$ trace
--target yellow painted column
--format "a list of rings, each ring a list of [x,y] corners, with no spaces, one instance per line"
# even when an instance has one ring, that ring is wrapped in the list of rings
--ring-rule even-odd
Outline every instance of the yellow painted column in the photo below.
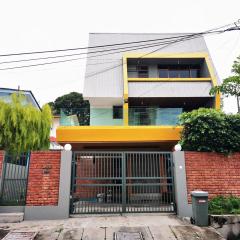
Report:
[[[124,85],[123,90],[123,96],[124,100],[123,109],[124,126],[128,126],[128,81],[127,64],[127,57],[125,56],[123,56],[123,81]]]
[[[128,126],[128,121],[129,123],[128,116],[128,103],[124,103],[123,110],[124,124],[124,126]]]
[[[221,97],[220,93],[217,93],[215,96],[215,109],[219,109],[218,110],[221,108]]]

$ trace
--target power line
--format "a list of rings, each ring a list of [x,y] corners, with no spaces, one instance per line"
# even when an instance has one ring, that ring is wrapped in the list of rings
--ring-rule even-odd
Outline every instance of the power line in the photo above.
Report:
[[[62,52],[67,51],[84,50],[88,49],[101,48],[113,46],[127,45],[129,44],[142,43],[149,42],[160,41],[164,40],[173,39],[186,36],[191,36],[195,34],[183,34],[185,35],[181,35],[173,37],[169,37],[154,39],[145,40],[128,42],[117,43],[104,45],[99,45],[84,47],[73,48],[61,49],[51,50],[37,51],[27,52],[13,53],[1,54],[0,57],[18,56],[21,55],[40,54],[47,53]],[[219,27],[209,30],[209,31],[213,30],[217,30],[225,27],[233,25],[233,23],[229,24]],[[239,19],[238,21],[234,22],[234,24],[235,24],[239,22]],[[236,26],[238,27],[237,24]],[[202,33],[204,33],[203,31]]]
[[[50,62],[41,63],[26,65],[16,66],[12,67],[0,68],[0,71],[5,70],[19,69],[24,68],[39,66],[49,65],[52,64],[68,62],[84,59],[87,59],[85,58],[74,58],[72,59],[62,60]],[[92,56],[93,57],[107,55],[119,53],[129,51],[129,49],[125,50],[124,50],[116,52],[104,54],[100,55]],[[156,46],[159,46],[159,44],[153,44],[153,45],[145,47],[134,48],[130,50],[136,50],[148,48]],[[91,58],[92,57],[87,57],[87,58]],[[97,64],[98,63],[94,64],[97,65]],[[111,63],[110,61],[109,63]]]
[[[196,33],[191,35],[193,37],[191,37],[188,35],[184,35],[184,37],[171,42],[168,42],[168,44],[170,44],[181,41],[185,39],[189,39],[199,37],[203,35],[210,34],[222,33],[227,31],[240,30],[236,27],[234,28],[232,28],[219,31],[211,31],[211,30],[201,33]],[[48,65],[50,64],[61,63],[78,60],[83,58],[75,58],[73,59],[61,60],[59,61],[49,62],[34,64],[18,66],[13,67],[1,68],[0,70],[7,70],[24,68],[38,66]],[[157,44],[148,45],[143,47],[132,49],[130,50],[134,50],[152,47],[162,45],[161,43],[157,43]],[[99,73],[107,71],[115,68],[116,67],[122,66],[122,64],[115,66],[97,73],[94,73],[94,75]],[[129,51],[128,47],[120,48],[125,50],[119,52],[122,52]],[[101,54],[103,55],[89,56],[88,58],[106,55],[108,54]],[[110,50],[104,50],[100,52],[111,51],[112,51],[112,49]],[[107,53],[110,54],[114,54],[118,52],[113,52],[111,53]],[[152,52],[157,51],[158,51],[158,49],[157,49]],[[94,53],[96,52],[92,52],[90,53]],[[90,76],[85,76],[88,77]],[[127,48],[128,50],[126,50]],[[144,57],[143,55],[142,57]]]
[[[16,63],[21,62],[33,61],[40,60],[52,59],[66,57],[76,56],[90,54],[102,52],[106,52],[125,49],[130,49],[130,50],[135,47],[140,47],[145,46],[143,47],[152,46],[163,45],[167,43],[169,43],[169,41],[167,41],[165,42],[155,43],[140,45],[125,47],[121,48],[117,48],[109,49],[98,51],[82,53],[78,53],[62,55],[53,56],[43,57],[35,58],[25,59],[15,60],[0,62],[0,64]],[[93,57],[97,57],[95,56],[84,57],[83,59]]]

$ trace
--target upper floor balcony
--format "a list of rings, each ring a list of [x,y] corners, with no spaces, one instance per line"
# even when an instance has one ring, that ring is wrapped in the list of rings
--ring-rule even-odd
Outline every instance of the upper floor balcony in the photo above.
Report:
[[[133,81],[155,80],[164,79],[168,81],[172,79],[176,81],[181,80],[187,79],[196,80],[210,79],[210,75],[207,64],[206,60],[203,58],[156,58],[152,59],[150,58],[146,59],[142,59],[128,58],[127,61],[127,76],[129,81]]]

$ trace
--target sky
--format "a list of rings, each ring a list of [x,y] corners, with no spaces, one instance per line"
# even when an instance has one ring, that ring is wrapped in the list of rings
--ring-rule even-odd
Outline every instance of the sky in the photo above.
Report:
[[[203,0],[199,1],[187,0],[147,0],[89,0],[85,1],[75,0],[20,0],[0,0],[0,54],[37,51],[83,47],[87,46],[89,32],[117,32],[150,33],[191,32],[199,32],[230,23],[240,19],[240,0],[221,1],[217,0]],[[0,71],[0,87],[13,88],[18,88],[32,91],[38,101],[42,105],[72,91],[82,92],[83,88],[85,69],[85,59],[75,61],[44,66]],[[233,62],[240,53],[240,31],[205,37],[206,42],[220,78],[223,79],[231,75],[231,67]],[[235,98],[224,99],[224,111],[229,112],[236,112],[237,107]],[[0,57],[0,62],[7,60],[16,60],[20,58],[15,56],[10,58]],[[0,69],[9,66],[16,66],[15,62],[13,65],[0,64]]]

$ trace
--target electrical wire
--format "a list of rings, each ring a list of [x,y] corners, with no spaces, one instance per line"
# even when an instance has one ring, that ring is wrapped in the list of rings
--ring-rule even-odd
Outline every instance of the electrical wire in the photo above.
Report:
[[[217,33],[222,33],[228,31],[239,30],[238,27],[233,28],[235,27],[227,29],[215,31],[209,30],[205,32],[201,33],[197,33],[189,35],[184,35],[184,37],[168,43],[169,44],[170,44],[181,41],[185,39],[191,38],[194,36],[195,36],[199,37],[203,35]],[[73,61],[81,59],[82,58],[75,58],[73,59],[61,60],[59,61],[49,62],[34,64],[19,66],[12,67],[2,68],[0,70],[6,70],[24,68],[29,67],[40,66],[58,63],[62,63],[66,62]],[[89,52],[88,54],[99,52],[103,52],[115,50],[116,49],[108,49],[106,50],[97,51],[93,52]],[[154,44],[146,47],[146,45],[145,44],[143,48],[152,47],[154,46],[152,45],[158,46],[163,44],[159,43],[158,44]],[[124,49],[124,51],[120,51],[120,52],[129,51],[129,48],[131,47],[127,47],[123,48],[116,48],[119,49]],[[115,66],[108,69],[103,70],[104,72],[112,69],[116,67],[122,66],[122,64]],[[158,51],[158,49],[157,49],[152,52],[157,51]],[[115,52],[113,53],[109,53],[112,54],[117,53]],[[137,48],[137,49],[141,49],[142,48]],[[135,49],[130,49],[133,50],[137,50]],[[93,56],[91,57],[96,57],[97,56]],[[103,53],[101,56],[104,55]],[[92,75],[93,74],[89,75],[92,76]],[[94,75],[96,74],[95,72]],[[195,38],[197,37],[193,37]],[[128,50],[126,50],[127,48]],[[148,54],[150,54],[149,52]],[[88,56],[90,57],[92,56]],[[142,57],[144,57],[143,55]],[[101,73],[100,71],[99,73]],[[89,77],[88,75],[87,77]]]
[[[23,62],[39,60],[53,59],[58,58],[67,57],[83,55],[96,53],[103,52],[113,51],[117,50],[126,49],[130,49],[137,47],[143,47],[161,45],[168,43],[169,43],[169,41],[167,42],[163,42],[151,44],[138,45],[129,47],[119,48],[109,49],[98,51],[91,52],[85,53],[78,53],[62,55],[52,56],[36,58],[24,59],[8,61],[0,62],[0,64],[4,64],[13,63]],[[91,57],[90,55],[89,57]],[[85,59],[84,57],[83,59]]]
[[[26,52],[14,53],[0,54],[0,57],[2,57],[17,56],[22,55],[39,54],[48,53],[61,52],[68,51],[83,50],[90,49],[107,47],[114,46],[126,45],[130,44],[141,43],[159,41],[171,39],[180,38],[178,37],[192,36],[195,34],[193,33],[190,34],[187,34],[181,35],[162,38],[153,39],[137,41],[127,42],[118,43],[102,45],[98,45],[85,47],[72,48],[62,49],[51,50],[39,51]],[[240,22],[240,20],[237,20],[236,22],[222,26],[211,29],[208,31],[213,31],[218,30],[225,27],[230,26],[234,24],[238,27],[238,26],[235,24]],[[203,33],[205,32],[200,32],[200,34]],[[85,54],[87,54],[86,52]]]

